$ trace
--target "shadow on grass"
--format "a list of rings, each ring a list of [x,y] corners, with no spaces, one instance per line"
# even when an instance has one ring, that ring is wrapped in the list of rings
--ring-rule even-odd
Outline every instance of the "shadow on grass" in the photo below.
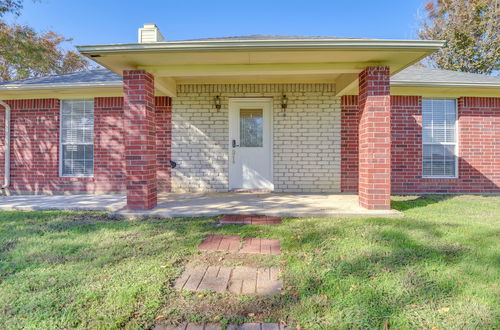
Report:
[[[384,327],[385,322],[395,318],[406,310],[410,305],[428,303],[439,304],[439,302],[459,295],[460,291],[454,279],[437,276],[427,270],[445,268],[458,264],[464,256],[471,252],[469,248],[460,244],[439,242],[443,235],[439,227],[456,224],[434,223],[404,218],[406,219],[369,219],[364,221],[370,228],[367,233],[363,233],[363,237],[372,248],[358,253],[359,247],[352,241],[350,245],[356,255],[351,256],[347,255],[341,258],[331,255],[325,256],[321,255],[315,256],[316,265],[301,268],[302,273],[290,275],[296,277],[293,281],[300,284],[300,296],[302,301],[309,301],[308,310],[325,309],[313,301],[319,296],[332,295],[331,288],[337,288],[336,294],[343,297],[335,302],[345,306],[345,313],[349,314],[344,324],[348,327],[363,328]],[[302,239],[294,245],[303,246],[320,246],[325,239],[304,233]],[[417,231],[423,239],[416,239],[411,235]]]
[[[440,195],[430,194],[428,195],[406,196],[393,196],[393,200],[391,200],[391,208],[402,212],[410,209],[424,207],[444,201],[451,199],[457,196],[456,194],[442,194]]]
[[[391,230],[377,231],[375,240],[381,245],[385,245],[387,249],[364,256],[360,256],[350,260],[341,262],[333,267],[332,272],[340,277],[354,276],[360,278],[367,278],[374,275],[379,272],[396,272],[408,266],[424,263],[448,264],[456,262],[469,249],[459,245],[437,245],[431,246],[420,243],[410,238],[410,236],[399,231]]]
[[[126,220],[118,220],[103,213],[47,211],[40,211],[35,213],[27,212],[2,212],[3,217],[0,232],[9,233],[9,237],[0,235],[0,283],[6,279],[28,268],[34,270],[39,267],[43,268],[47,265],[78,263],[88,263],[93,267],[105,267],[119,262],[129,257],[124,251],[130,251],[134,258],[158,256],[175,245],[176,255],[184,254],[188,256],[196,251],[196,242],[213,229],[210,219],[166,219],[147,218],[130,221]],[[115,232],[113,240],[97,241],[92,234],[102,232]],[[20,243],[25,251],[15,251]],[[11,253],[16,253],[16,262],[12,258]],[[88,240],[82,240],[81,237],[88,237]],[[136,231],[140,226],[140,232]]]
[[[248,320],[249,312],[265,319],[287,318],[295,310],[307,305],[306,316],[322,318],[335,303],[345,318],[342,322],[346,327],[365,328],[383,327],[385,321],[397,316],[410,304],[419,304],[455,297],[459,290],[452,280],[444,280],[424,271],[428,266],[444,267],[456,264],[470,250],[459,244],[444,244],[439,240],[443,235],[440,227],[458,225],[449,222],[436,223],[413,219],[378,219],[330,221],[309,221],[293,220],[280,227],[237,226],[215,227],[213,218],[184,219],[157,219],[147,218],[131,221],[117,221],[103,214],[47,212],[38,212],[38,219],[4,216],[3,230],[13,236],[0,242],[0,278],[0,282],[28,268],[46,267],[47,264],[86,263],[89,268],[105,268],[132,258],[147,259],[161,254],[164,263],[169,265],[169,270],[162,274],[164,282],[165,316],[177,321],[198,320],[205,322],[222,315],[228,320]],[[251,299],[212,294],[200,297],[196,294],[185,295],[174,290],[170,285],[183,266],[195,252],[204,235],[217,233],[266,236],[270,234],[279,235],[286,247],[293,264],[284,273],[288,285],[296,286],[300,294],[289,291],[277,297]],[[62,240],[50,243],[50,248],[40,250],[25,258],[22,263],[14,263],[10,256],[19,241],[40,235]],[[348,247],[356,252],[359,242],[367,242],[373,247],[372,251],[350,255],[340,259],[332,237],[346,240]],[[451,195],[419,197],[415,200],[398,202],[401,210],[431,205],[452,197]],[[99,235],[101,231],[113,233],[113,239],[105,242],[87,241],[72,243],[70,238],[93,233]],[[377,280],[388,276],[397,283],[386,287]],[[411,234],[416,231],[425,233],[423,240],[415,239]],[[318,299],[324,295],[331,297],[329,302]],[[363,235],[363,241],[355,240],[358,233]],[[314,249],[322,249],[321,253],[316,253]],[[317,321],[307,321],[309,326]],[[323,324],[324,328],[332,324]]]

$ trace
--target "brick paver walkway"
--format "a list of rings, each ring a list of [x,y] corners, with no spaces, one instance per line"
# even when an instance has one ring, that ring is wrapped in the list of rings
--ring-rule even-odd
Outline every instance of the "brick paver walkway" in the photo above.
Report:
[[[209,290],[218,292],[222,292],[226,291],[231,272],[231,268],[222,266],[209,266],[203,265],[201,266],[188,266],[180,278],[176,280],[174,285],[178,290],[200,291]]]
[[[244,323],[246,324],[238,325],[229,325],[226,330],[284,330],[287,328],[282,325],[275,323]]]
[[[239,253],[254,254],[268,254],[277,255],[281,254],[280,240],[276,239],[272,239],[250,238],[245,238],[243,245]]]
[[[252,224],[256,225],[261,224],[281,224],[281,217],[273,216],[266,216],[252,215],[250,214],[246,215],[230,214],[226,214],[221,217],[220,224]]]
[[[183,274],[175,281],[174,286],[179,290],[200,291],[209,290],[219,292],[224,292],[228,290],[232,293],[239,294],[274,295],[280,293],[284,282],[278,279],[278,269],[274,268],[257,268],[240,266],[233,268],[222,266],[203,266],[187,266]]]
[[[211,250],[232,251],[238,251],[240,246],[240,236],[218,235],[208,235],[205,239],[199,246],[199,250]]]
[[[246,324],[236,325],[232,324],[227,327],[227,330],[284,330],[287,328],[282,325],[275,323],[244,323]],[[170,326],[158,325],[154,327],[154,330],[219,330],[222,328],[217,324],[211,324],[201,325],[190,323],[184,323],[177,326]]]
[[[205,239],[199,246],[199,250],[212,250],[236,252],[247,254],[268,254],[277,255],[281,254],[280,240],[276,239],[246,238],[245,238],[241,249],[239,248],[240,244],[240,236],[218,235],[208,235]]]
[[[283,281],[278,279],[279,268],[259,268],[243,266],[232,267],[188,264],[184,272],[174,283],[174,287],[178,290],[201,291],[209,290],[222,293],[228,291],[237,295],[275,295],[280,294],[283,287]],[[258,254],[277,255],[281,254],[281,247],[279,239],[245,238],[240,250],[240,236],[222,235],[208,235],[199,246],[199,250],[212,250],[236,252],[244,254]],[[220,223],[255,224],[281,224],[281,219],[276,217],[245,215],[223,215]],[[218,330],[222,327],[217,324],[208,324],[202,325],[190,323],[184,323],[176,326],[157,324],[153,330]],[[247,323],[239,325],[228,325],[227,330],[283,330],[287,328],[277,323]]]
[[[210,324],[202,325],[190,323],[183,323],[177,326],[171,325],[157,325],[152,329],[155,330],[220,330],[222,329],[220,325],[216,324]]]
[[[275,268],[255,268],[242,266],[234,267],[229,284],[229,291],[234,294],[247,294],[270,295],[280,294],[283,284],[282,280],[278,280],[278,270]]]

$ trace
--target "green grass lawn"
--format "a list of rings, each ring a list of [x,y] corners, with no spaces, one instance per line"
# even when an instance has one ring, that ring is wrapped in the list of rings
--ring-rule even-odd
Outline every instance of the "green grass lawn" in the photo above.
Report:
[[[0,212],[0,328],[149,328],[159,320],[204,322],[285,321],[289,326],[308,329],[351,328],[399,328],[480,329],[500,327],[500,197],[460,196],[429,196],[425,197],[394,198],[392,207],[404,211],[406,217],[394,219],[286,219],[281,226],[215,226],[216,218],[115,220],[102,213],[45,211],[37,212]],[[286,290],[279,296],[262,298],[205,292],[201,293],[179,293],[172,288],[172,283],[181,273],[185,264],[194,261],[234,265],[249,262],[256,265],[275,265],[281,267]],[[276,257],[252,257],[243,261],[240,256],[221,253],[199,253],[196,248],[206,234],[238,234],[242,237],[281,238],[284,255]]]

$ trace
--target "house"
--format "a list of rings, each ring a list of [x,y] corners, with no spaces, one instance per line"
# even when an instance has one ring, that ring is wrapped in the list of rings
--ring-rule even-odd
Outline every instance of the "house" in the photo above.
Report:
[[[0,83],[0,161],[6,164],[0,170],[5,179],[4,189],[19,193],[126,193],[128,209],[148,209],[156,206],[157,194],[165,192],[246,191],[358,193],[360,205],[368,209],[389,209],[391,194],[424,193],[500,193],[500,77],[425,68],[414,64],[443,46],[443,41],[354,39],[322,37],[251,36],[166,42],[155,24],[147,24],[139,30],[139,43],[79,46],[80,53],[106,68],[89,71]]]

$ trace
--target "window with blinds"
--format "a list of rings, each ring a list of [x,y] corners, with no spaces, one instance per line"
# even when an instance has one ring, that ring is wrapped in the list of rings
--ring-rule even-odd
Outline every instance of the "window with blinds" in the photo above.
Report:
[[[77,177],[93,175],[94,161],[94,148],[93,144],[94,126],[94,102],[91,100],[73,100],[69,101],[61,101],[61,116],[60,139],[60,172],[61,176]]]
[[[438,178],[457,177],[457,147],[456,134],[457,118],[456,101],[447,99],[422,99],[422,130],[423,152],[423,177],[434,177]]]

